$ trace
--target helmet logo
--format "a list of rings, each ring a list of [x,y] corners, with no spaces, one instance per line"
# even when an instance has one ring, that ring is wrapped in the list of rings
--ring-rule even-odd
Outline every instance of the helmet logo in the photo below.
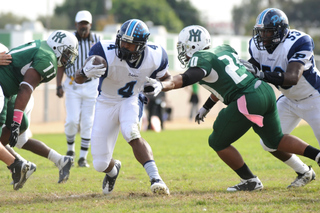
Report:
[[[282,17],[277,16],[279,15],[275,15],[271,17],[271,20],[275,26],[277,22],[278,23],[279,23],[286,18]]]
[[[61,32],[57,31],[59,32],[55,32],[57,33],[52,37],[52,41],[53,40],[58,43],[61,43],[63,38],[67,37],[65,33]]]
[[[190,36],[189,38],[189,42],[190,40],[191,42],[193,37],[193,41],[196,42],[199,41],[197,42],[201,41],[201,33],[202,33],[198,28],[196,32],[195,33],[194,29],[193,29],[189,31]]]

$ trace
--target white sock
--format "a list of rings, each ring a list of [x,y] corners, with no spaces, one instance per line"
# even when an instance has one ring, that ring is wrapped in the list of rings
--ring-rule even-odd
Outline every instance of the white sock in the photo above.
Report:
[[[151,160],[144,164],[144,167],[151,181],[153,178],[162,180],[158,172],[158,170],[154,160]]]
[[[308,171],[309,171],[309,167],[301,161],[299,157],[298,157],[294,154],[292,154],[292,157],[288,159],[288,160],[283,163],[285,163],[297,172],[301,174],[303,174]]]
[[[80,153],[79,159],[80,158],[82,157],[86,159],[88,154],[88,150],[82,150],[81,148]]]
[[[90,144],[90,139],[87,139],[81,138],[81,145],[80,154],[80,158],[82,158],[82,157],[86,159],[87,157],[88,151]]]
[[[56,152],[55,150],[51,149],[48,155],[48,159],[54,163],[57,164],[58,162],[63,156]]]
[[[107,176],[113,177],[117,175],[118,171],[115,165],[114,166],[111,170],[112,171],[105,173],[109,175]]]
[[[67,141],[68,151],[75,151],[75,135],[69,136],[70,135],[66,135]]]

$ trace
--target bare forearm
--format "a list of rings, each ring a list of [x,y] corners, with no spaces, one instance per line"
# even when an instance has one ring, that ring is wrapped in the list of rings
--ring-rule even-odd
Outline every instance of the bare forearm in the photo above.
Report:
[[[183,83],[183,80],[181,75],[178,75],[174,76],[169,78],[171,79],[166,79],[166,80],[161,82],[163,87],[162,91],[169,91],[169,90],[181,88]]]

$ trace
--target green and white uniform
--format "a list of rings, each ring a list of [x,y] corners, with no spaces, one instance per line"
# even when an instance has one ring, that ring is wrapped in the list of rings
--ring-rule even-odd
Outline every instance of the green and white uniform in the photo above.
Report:
[[[11,54],[12,58],[12,64],[4,66],[0,66],[0,85],[3,91],[4,97],[5,95],[4,105],[0,115],[0,125],[6,124],[7,112],[7,108],[13,111],[14,107],[14,101],[11,100],[16,98],[15,97],[19,90],[20,84],[23,80],[25,72],[31,67],[35,69],[41,76],[41,82],[48,82],[56,76],[57,66],[57,59],[55,54],[51,48],[47,45],[46,41],[36,40],[17,47],[10,50],[8,54]],[[7,105],[12,105],[10,107]]]
[[[213,126],[213,131],[209,138],[209,144],[216,152],[224,149],[237,140],[252,127],[256,133],[260,136],[269,148],[276,149],[283,135],[281,128],[276,105],[276,98],[273,89],[266,83],[257,79],[239,62],[237,53],[233,48],[228,45],[222,45],[209,50],[204,50],[196,52],[189,61],[188,67],[198,67],[205,71],[205,77],[198,81],[201,85],[212,93],[224,103],[228,106],[220,111]],[[260,125],[255,120],[258,116],[261,121]],[[254,117],[251,121],[248,119]]]

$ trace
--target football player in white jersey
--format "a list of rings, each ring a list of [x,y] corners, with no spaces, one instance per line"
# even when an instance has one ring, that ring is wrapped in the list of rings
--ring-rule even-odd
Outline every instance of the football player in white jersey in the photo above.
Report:
[[[289,29],[289,24],[288,19],[284,12],[275,8],[268,8],[261,12],[257,18],[254,28],[253,38],[249,42],[249,50],[251,57],[249,61],[253,66],[249,69],[258,77],[276,86],[283,94],[278,98],[277,103],[282,129],[284,134],[289,134],[299,123],[303,119],[311,126],[318,141],[320,144],[320,80],[320,74],[315,65],[313,52],[314,46],[313,39],[308,35],[300,31],[293,29]],[[315,174],[312,168],[303,163],[297,156],[286,153],[268,149],[261,140],[262,146],[276,157],[294,169],[299,176],[287,187],[300,187],[305,185],[315,179]]]
[[[152,192],[160,194],[169,194],[169,189],[163,181],[158,172],[150,145],[141,137],[140,130],[140,125],[143,109],[143,105],[147,101],[146,97],[142,94],[144,84],[147,78],[163,80],[170,76],[168,69],[168,59],[166,51],[160,46],[147,41],[150,34],[148,28],[145,23],[137,19],[132,19],[123,23],[117,34],[116,41],[100,41],[91,48],[89,55],[98,55],[103,57],[107,63],[106,69],[103,64],[95,65],[93,63],[95,56],[88,58],[83,68],[78,70],[75,81],[80,84],[90,77],[100,77],[99,90],[100,93],[97,99],[94,121],[91,138],[92,144],[91,150],[92,154],[94,167],[97,171],[106,173],[102,186],[104,194],[108,194],[112,191],[121,166],[121,161],[113,159],[113,153],[120,128],[123,136],[127,142],[131,145],[134,154],[138,162],[142,164],[150,178]],[[155,96],[160,92],[160,88],[155,95]]]

